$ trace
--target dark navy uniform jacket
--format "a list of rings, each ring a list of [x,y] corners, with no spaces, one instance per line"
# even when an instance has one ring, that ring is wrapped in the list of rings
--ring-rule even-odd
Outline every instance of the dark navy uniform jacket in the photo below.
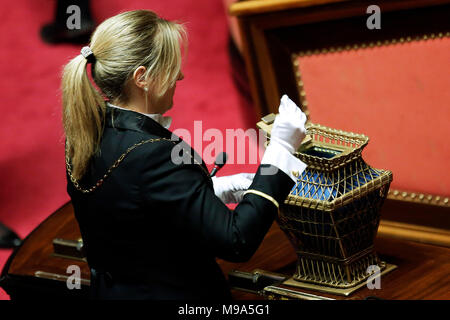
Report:
[[[72,201],[86,250],[88,263],[91,269],[91,293],[93,298],[110,299],[197,299],[222,300],[231,298],[227,282],[215,258],[219,258],[234,262],[243,262],[249,260],[256,250],[276,217],[278,210],[274,203],[256,194],[247,194],[234,210],[230,210],[214,193],[213,185],[206,168],[200,157],[186,143],[172,141],[172,133],[150,118],[136,112],[107,107],[105,126],[99,152],[92,159],[88,170],[79,183],[82,188],[88,189],[104,178],[99,187],[87,194],[77,190],[69,178],[67,189]],[[281,204],[295,183],[280,169],[274,175],[262,175],[260,165],[250,188],[265,193]],[[183,149],[196,159],[200,159],[199,164],[194,162],[177,164],[173,160],[174,147],[184,143]],[[123,159],[117,167],[104,177],[108,170],[129,148],[142,141],[148,141],[132,149]]]

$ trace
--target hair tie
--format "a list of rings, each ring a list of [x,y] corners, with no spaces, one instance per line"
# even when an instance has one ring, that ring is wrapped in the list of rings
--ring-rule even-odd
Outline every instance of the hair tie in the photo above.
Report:
[[[96,59],[94,55],[94,54],[89,46],[86,46],[81,49],[81,55],[86,59],[88,63],[93,63],[97,60]]]

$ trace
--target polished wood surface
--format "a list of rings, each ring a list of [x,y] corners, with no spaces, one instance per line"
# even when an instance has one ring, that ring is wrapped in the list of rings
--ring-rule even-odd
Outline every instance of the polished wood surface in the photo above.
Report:
[[[447,247],[450,247],[450,231],[444,229],[424,227],[425,226],[411,224],[388,221],[384,221],[380,226],[378,230],[378,236],[388,236],[392,238],[405,239],[411,240],[417,242],[430,244]]]
[[[450,248],[382,237],[378,237],[376,241],[376,249],[383,260],[399,267],[381,279],[381,290],[370,290],[364,287],[346,299],[363,299],[368,296],[375,296],[386,299],[450,299]],[[29,279],[35,277],[37,272],[62,276],[58,279],[48,281],[64,281],[64,276],[67,276],[66,270],[69,265],[78,265],[81,269],[81,276],[86,281],[91,276],[86,262],[67,258],[54,257],[52,242],[54,238],[77,240],[80,236],[79,230],[73,214],[73,207],[69,202],[48,218],[26,238],[21,248],[17,250],[6,271],[8,275],[17,278]],[[232,270],[249,271],[260,269],[292,275],[295,269],[296,253],[279,227],[274,223],[254,256],[247,263],[232,263],[221,260],[217,260],[225,274]],[[233,294],[235,299],[259,299],[263,297],[234,290]],[[339,299],[345,298],[301,289],[301,291]]]
[[[18,250],[9,267],[8,274],[12,275],[29,276],[35,277],[36,272],[40,271],[62,275],[67,275],[66,270],[69,265],[78,265],[81,269],[81,277],[84,279],[90,279],[90,273],[89,268],[86,262],[58,257],[53,256],[53,245],[52,243],[54,238],[60,238],[70,240],[76,240],[81,237],[77,222],[74,216],[72,204],[69,202],[63,206],[49,217],[24,240],[23,244]]]
[[[381,289],[375,289],[371,290],[364,286],[353,294],[347,297],[340,296],[322,293],[315,291],[303,289],[297,289],[298,291],[330,298],[341,300],[358,300],[375,296],[382,299],[397,300],[419,300],[423,299],[428,300],[446,300],[450,299],[450,249],[442,247],[395,239],[378,237],[375,243],[376,249],[382,261],[396,265],[398,268],[387,274],[381,277]],[[252,294],[239,291],[234,291],[234,297],[237,299],[254,299],[259,297]],[[284,274],[293,274],[295,267],[295,262],[284,267]],[[244,270],[251,271],[254,266],[249,264],[240,266],[239,270]],[[261,258],[255,256],[252,260],[257,264]],[[225,263],[225,269],[231,267]],[[292,287],[283,286],[282,287],[292,289]]]
[[[297,9],[299,8],[318,7],[329,4],[337,3],[340,5],[353,0],[246,0],[244,1],[238,1],[233,3],[229,8],[229,14],[235,16],[245,16],[256,15],[270,12],[274,12]],[[391,1],[391,7],[394,8],[398,7],[403,8],[410,8],[419,5],[430,5],[443,3],[443,0],[410,0],[408,1],[402,0],[400,4],[399,1]],[[379,5],[380,1],[375,4]]]
[[[348,0],[252,0],[248,1],[239,1],[234,3],[229,9],[230,15],[242,16],[247,15],[259,14],[267,12],[279,11],[284,10],[289,10],[297,8],[303,8],[313,6],[317,6],[331,3],[335,2],[339,2],[350,1]]]

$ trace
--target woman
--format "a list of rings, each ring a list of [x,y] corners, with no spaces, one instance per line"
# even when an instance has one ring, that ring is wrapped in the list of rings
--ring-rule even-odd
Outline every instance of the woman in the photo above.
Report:
[[[93,298],[116,299],[230,299],[230,292],[224,276],[215,261],[216,257],[232,261],[246,261],[252,256],[277,215],[279,202],[283,201],[293,186],[296,174],[306,166],[292,155],[305,135],[304,123],[307,117],[286,97],[282,98],[279,115],[274,123],[271,142],[254,177],[242,174],[211,179],[201,158],[188,146],[174,137],[168,129],[170,119],[162,115],[171,108],[176,81],[182,80],[180,43],[186,39],[182,25],[163,20],[151,11],[137,10],[116,15],[100,24],[92,36],[90,46],[83,48],[81,54],[68,63],[64,71],[62,83],[68,184],[67,189],[72,201],[87,253],[87,260],[91,270],[91,292]],[[91,63],[92,76],[98,90],[90,83],[86,68]],[[235,210],[229,210],[224,201],[240,201]],[[187,155],[191,161],[178,162],[173,159]]]

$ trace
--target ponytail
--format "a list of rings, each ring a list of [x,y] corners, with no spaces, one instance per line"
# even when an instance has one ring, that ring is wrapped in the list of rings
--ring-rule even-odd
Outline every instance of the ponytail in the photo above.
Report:
[[[170,87],[174,85],[179,76],[181,68],[181,53],[180,42],[185,44],[186,34],[182,25],[160,18],[153,12],[145,10],[136,10],[119,14],[104,21],[97,27],[91,38],[88,52],[83,53],[86,57],[79,55],[70,61],[65,67],[62,80],[63,124],[66,136],[66,156],[71,163],[71,174],[73,179],[80,180],[85,172],[91,157],[95,154],[98,149],[103,131],[105,112],[105,100],[126,104],[129,100],[126,84],[138,66],[145,66],[147,70],[145,76],[150,84],[149,91],[157,98],[162,96]],[[99,90],[95,89],[88,77],[86,69],[89,53],[93,53],[95,70],[92,74],[95,83]]]
[[[62,81],[63,123],[66,136],[66,156],[71,160],[72,170],[72,176],[77,180],[81,178],[85,172],[90,159],[97,150],[99,145],[102,134],[105,110],[105,103],[103,98],[90,81],[87,74],[87,61],[82,55],[78,55],[67,64],[64,69]]]

